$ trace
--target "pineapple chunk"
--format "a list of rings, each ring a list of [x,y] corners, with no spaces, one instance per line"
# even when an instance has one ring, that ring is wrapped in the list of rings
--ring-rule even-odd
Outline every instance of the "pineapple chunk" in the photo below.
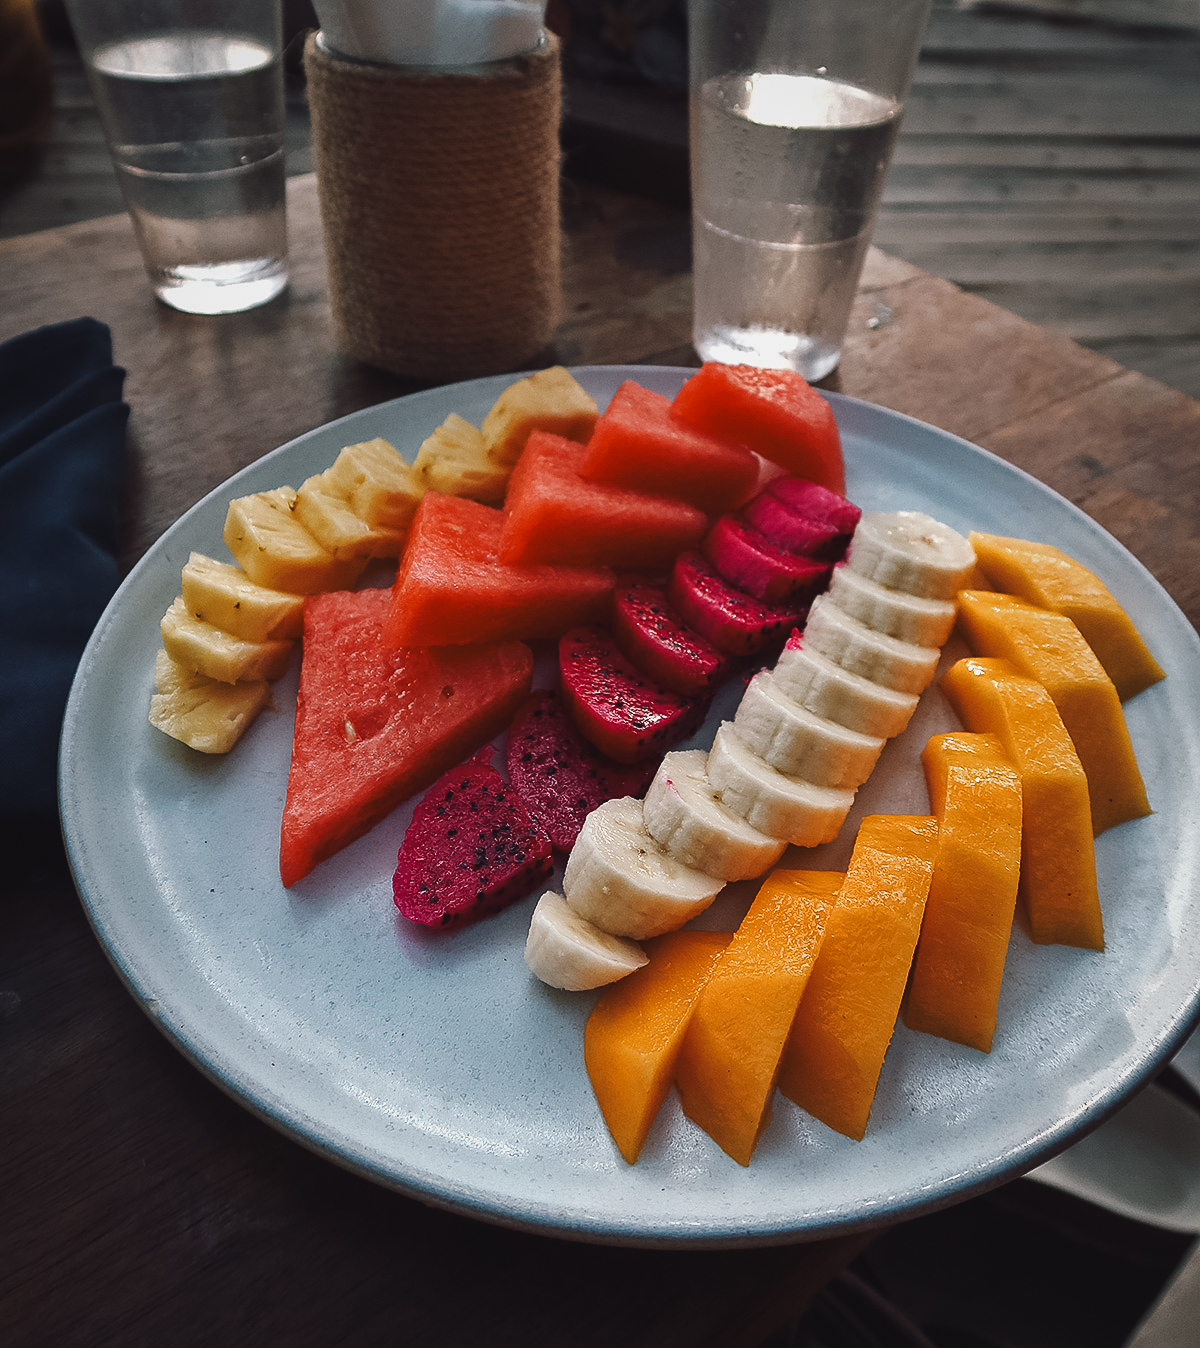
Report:
[[[287,640],[251,641],[232,635],[193,615],[180,595],[172,604],[160,622],[163,646],[169,656],[185,670],[227,684],[251,680],[268,680],[280,677],[286,670],[294,643]]]
[[[366,557],[398,557],[403,549],[406,529],[371,527],[352,508],[347,499],[332,483],[328,471],[307,479],[298,491],[294,508],[295,517],[319,543],[339,558]]]
[[[403,529],[410,523],[424,490],[415,471],[389,442],[381,438],[344,447],[326,475],[334,491],[345,499],[357,516],[373,527]]]
[[[303,628],[303,596],[266,588],[255,583],[239,568],[193,552],[182,572],[182,597],[187,608],[194,616],[226,632],[249,641],[285,640],[299,638]]]
[[[189,672],[173,661],[166,651],[160,649],[156,655],[155,672],[155,692],[151,698],[149,718],[152,725],[194,749],[206,753],[224,753],[229,751],[270,699],[270,685],[265,679],[229,685]]]
[[[289,486],[231,500],[223,533],[224,542],[244,571],[258,584],[296,594],[309,594],[348,588],[366,565],[366,557],[339,558],[320,545],[295,517],[294,508],[297,493]]]
[[[503,500],[510,471],[510,467],[498,465],[487,456],[482,431],[453,412],[421,445],[413,465],[425,488],[486,503],[494,503]]]
[[[543,370],[512,385],[502,393],[484,419],[482,428],[485,450],[491,460],[500,466],[511,468],[520,456],[532,430],[545,430],[586,444],[598,417],[597,404],[564,367],[554,366]]]

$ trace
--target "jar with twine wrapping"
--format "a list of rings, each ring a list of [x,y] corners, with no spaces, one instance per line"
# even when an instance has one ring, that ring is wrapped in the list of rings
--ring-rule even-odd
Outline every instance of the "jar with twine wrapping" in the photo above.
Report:
[[[364,362],[415,379],[444,382],[522,368],[547,347],[561,316],[561,234],[559,200],[561,81],[559,41],[549,32],[532,52],[470,67],[420,67],[379,64],[341,57],[310,32],[304,49],[313,145],[336,338],[342,350]]]

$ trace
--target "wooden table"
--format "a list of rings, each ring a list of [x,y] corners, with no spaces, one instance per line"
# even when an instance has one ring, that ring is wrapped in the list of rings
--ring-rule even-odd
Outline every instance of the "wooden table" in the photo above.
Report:
[[[862,1245],[864,1237],[762,1250],[667,1252],[587,1246],[495,1228],[422,1206],[341,1171],[273,1132],[207,1082],[141,1016],[107,963],[80,910],[54,827],[0,822],[0,1337],[12,1344],[332,1345],[419,1344],[749,1348],[796,1313]],[[879,253],[871,254],[841,367],[829,386],[919,417],[990,448],[1075,501],[1139,555],[1195,623],[1200,622],[1200,404]],[[117,360],[128,368],[133,470],[126,508],[125,563],[131,563],[193,500],[263,453],[322,422],[416,387],[344,359],[332,346],[314,181],[303,177],[288,184],[294,284],[288,296],[254,313],[215,320],[178,314],[154,302],[123,215],[0,243],[0,340],[42,324],[89,314],[112,326]],[[680,211],[568,181],[566,317],[548,361],[691,364],[687,217]]]

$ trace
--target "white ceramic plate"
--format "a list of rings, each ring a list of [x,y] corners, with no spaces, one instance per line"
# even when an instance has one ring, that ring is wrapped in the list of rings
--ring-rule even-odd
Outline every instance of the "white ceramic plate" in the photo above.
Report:
[[[174,597],[190,550],[224,556],[220,538],[229,497],[298,481],[328,466],[342,445],[382,434],[408,454],[452,410],[477,424],[510,377],[440,388],[357,413],[282,446],[199,503],[159,540],[122,586],[87,647],[67,710],[61,756],[61,815],[77,885],[99,938],[136,1000],[195,1064],[258,1115],[332,1160],[415,1197],[491,1221],[580,1239],[657,1246],[748,1246],[812,1238],[919,1212],[988,1188],[1043,1161],[1104,1118],[1184,1039],[1200,999],[1200,641],[1171,599],[1119,543],[1061,497],[982,450],[921,423],[844,397],[831,396],[845,440],[849,495],[865,508],[923,508],[951,525],[1056,542],[1100,574],[1132,613],[1169,676],[1126,706],[1155,814],[1109,831],[1097,841],[1108,953],[1036,946],[1014,933],[993,1053],[985,1055],[898,1027],[885,1065],[868,1132],[860,1144],[832,1132],[782,1099],[748,1169],[733,1163],[668,1100],[638,1165],[626,1166],[608,1137],[582,1065],[582,1030],[595,996],[553,992],[529,976],[521,956],[532,900],[459,934],[433,933],[407,925],[391,905],[390,876],[409,812],[404,808],[288,892],[277,878],[277,840],[289,760],[296,670],[278,685],[276,703],[230,756],[206,759],[152,729],[146,721],[159,619]],[[927,734],[954,724],[936,690],[861,793],[855,812],[929,810],[916,758]],[[576,373],[603,405],[626,376],[672,394],[688,370],[592,366]],[[708,925],[734,925],[749,898],[741,885],[710,910]],[[836,868],[848,855],[853,819],[840,840],[797,863]],[[737,703],[736,685],[714,711],[708,730]]]

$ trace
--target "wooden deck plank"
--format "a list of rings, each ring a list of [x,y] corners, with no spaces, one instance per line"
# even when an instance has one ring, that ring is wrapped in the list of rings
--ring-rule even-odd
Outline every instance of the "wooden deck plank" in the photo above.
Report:
[[[1139,175],[1151,181],[1174,174],[1200,172],[1200,147],[1193,140],[1150,137],[1124,137],[1119,140],[1101,137],[1075,136],[1026,138],[1017,136],[979,135],[968,138],[956,135],[901,135],[897,143],[889,177],[895,177],[898,171],[920,167],[978,173],[1008,169],[1029,172],[1100,174],[1118,175],[1126,181]]]

